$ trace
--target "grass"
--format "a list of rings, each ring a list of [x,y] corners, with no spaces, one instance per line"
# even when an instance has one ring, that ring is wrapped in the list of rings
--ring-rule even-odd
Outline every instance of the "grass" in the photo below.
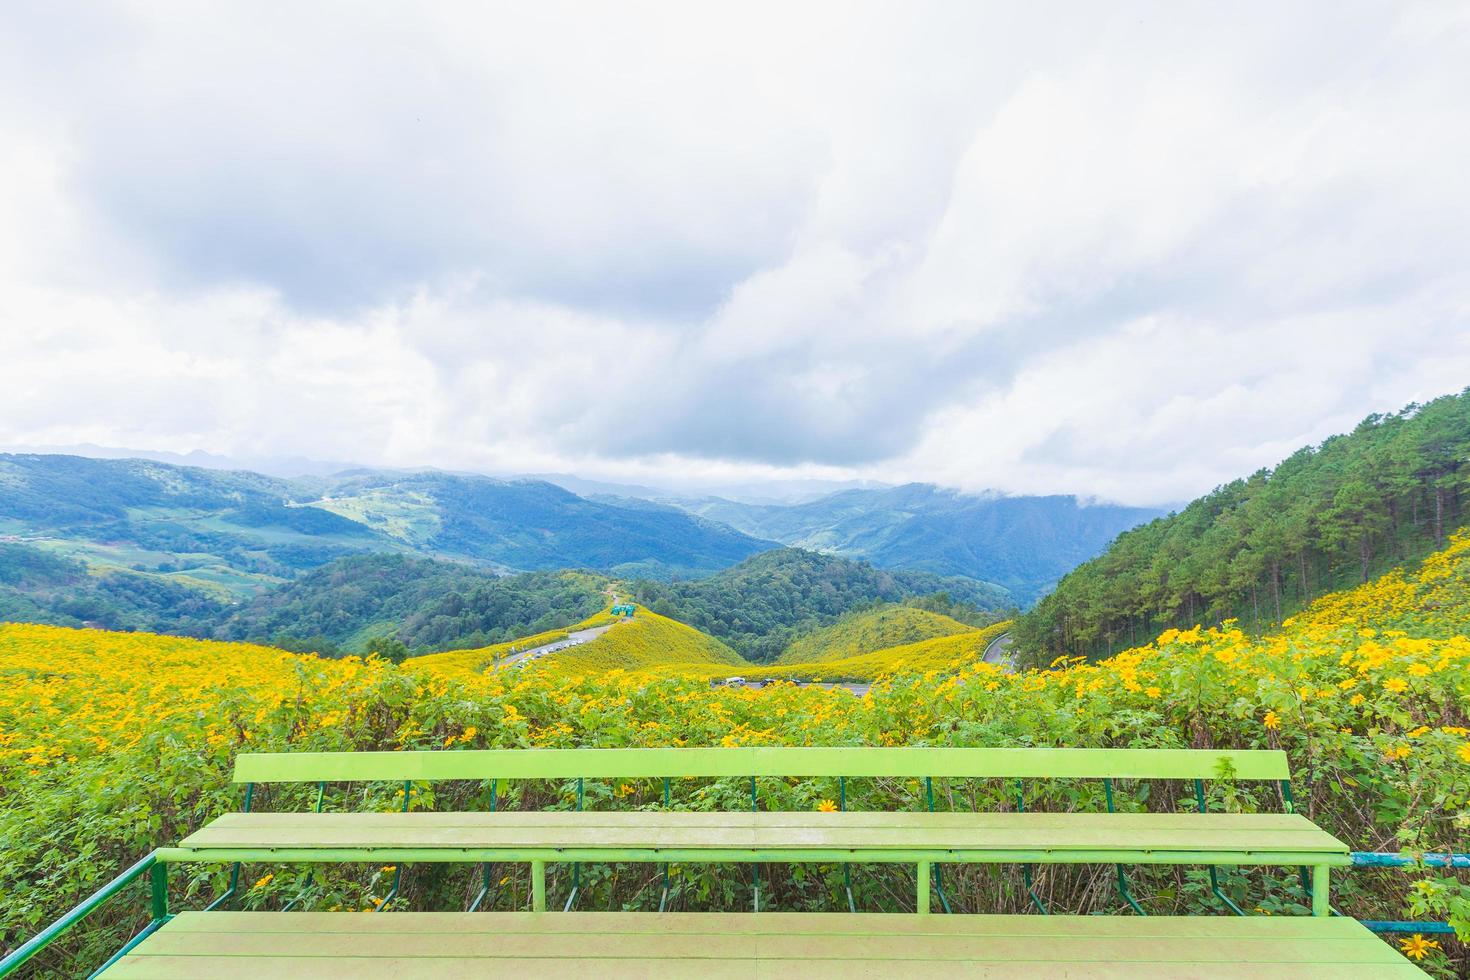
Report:
[[[678,621],[656,614],[640,607],[631,621],[616,623],[605,633],[593,640],[552,655],[536,663],[532,669],[547,670],[565,674],[593,673],[611,670],[637,670],[666,667],[737,667],[747,663],[739,654],[717,639]]]
[[[365,525],[416,548],[426,548],[441,526],[435,503],[428,495],[420,492],[374,488],[349,496],[324,498],[301,505],[320,508]]]
[[[900,605],[886,605],[845,616],[836,623],[799,638],[790,644],[776,661],[778,665],[808,664],[839,660],[927,640],[973,632],[975,628],[942,614]]]

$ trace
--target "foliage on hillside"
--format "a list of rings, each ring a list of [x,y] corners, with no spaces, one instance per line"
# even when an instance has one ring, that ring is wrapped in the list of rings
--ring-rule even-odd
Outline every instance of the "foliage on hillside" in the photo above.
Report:
[[[925,675],[928,680],[951,675],[964,668],[980,662],[989,643],[1010,628],[1010,621],[1003,621],[982,629],[969,629],[965,632],[872,651],[839,659],[807,663],[760,665],[749,665],[739,668],[717,668],[700,665],[678,664],[646,672],[651,676],[664,677],[698,676],[714,682],[738,675],[748,681],[763,681],[868,683],[907,674]]]
[[[351,554],[412,552],[416,557],[466,559],[502,570],[614,569],[635,567],[650,577],[706,572],[732,564],[773,545],[675,508],[626,507],[584,499],[551,484],[533,480],[508,481],[463,474],[358,471],[292,480],[138,460],[94,459],[73,456],[0,454],[0,533],[66,549],[95,570],[126,570],[243,599],[308,570]],[[302,627],[286,633],[298,639],[311,636]]]
[[[955,601],[972,603],[983,609],[998,609],[1010,604],[1004,590],[972,580],[942,579],[934,575],[884,571],[864,562],[790,548],[763,553],[709,577],[693,581],[663,582],[640,581],[633,584],[634,599],[655,611],[686,623],[725,642],[751,661],[772,661],[796,636],[836,622],[842,615],[880,603],[888,603],[943,591]]]
[[[402,665],[405,670],[461,679],[495,669],[501,662],[522,651],[555,643],[566,638],[571,630],[559,629],[531,635],[514,640],[472,649],[434,653],[411,658]]]
[[[797,505],[759,505],[712,498],[685,503],[690,509],[754,535],[799,547],[863,559],[883,568],[964,576],[998,584],[1010,591],[1014,602],[1027,606],[1076,565],[1100,553],[1118,533],[1162,514],[1155,509],[1102,504],[1087,505],[1070,496],[1003,496],[996,494],[967,494],[926,484],[910,484],[896,487],[846,490]]]
[[[202,629],[226,612],[226,604],[211,595],[164,578],[119,571],[91,574],[82,563],[21,544],[0,543],[0,621],[20,621],[78,627],[86,625],[119,630],[139,629],[157,632],[186,632]]]
[[[248,603],[215,631],[221,639],[308,643],[360,652],[369,636],[390,634],[414,650],[440,650],[478,647],[567,626],[602,608],[607,579],[584,573],[529,573],[502,578],[464,564],[387,554],[348,557],[329,564]]]
[[[1061,653],[1100,654],[1147,639],[1163,627],[1211,623],[1234,617],[1258,631],[1328,591],[1370,579],[1370,575],[1442,547],[1448,534],[1466,521],[1465,498],[1470,469],[1470,395],[1470,391],[1384,416],[1370,416],[1350,434],[1329,439],[1319,447],[1300,450],[1276,467],[1233,482],[1189,504],[1182,512],[1123,534],[1104,555],[1075,569],[1017,625],[1017,643],[1043,659]]]
[[[798,638],[777,658],[776,665],[809,663],[836,660],[930,639],[973,631],[971,627],[945,616],[925,610],[899,605],[886,605],[846,615],[833,624]]]
[[[669,665],[742,665],[745,660],[719,640],[677,621],[640,608],[630,621],[616,623],[606,632],[592,640],[553,654],[525,667],[526,671],[546,670],[569,675],[584,674],[595,675],[615,670],[636,670]]]
[[[770,544],[708,520],[670,508],[625,507],[586,499],[540,480],[501,480],[478,476],[437,473],[368,473],[344,478],[332,486],[328,505],[338,510],[349,508],[371,524],[378,515],[386,528],[409,513],[425,537],[420,547],[437,554],[489,561],[510,568],[542,570],[572,567],[612,570],[629,563],[654,562],[664,575],[721,569],[767,548]]]
[[[382,547],[387,543],[366,526],[325,511],[294,506],[312,493],[307,487],[255,473],[217,471],[138,460],[99,460],[72,456],[0,454],[0,528],[32,540],[60,543],[100,568],[124,567],[145,574],[199,573],[201,580],[217,582],[239,596],[350,553]]]
[[[0,942],[12,946],[156,845],[173,840],[240,802],[227,777],[236,751],[654,745],[1013,745],[1282,748],[1291,756],[1299,808],[1357,850],[1470,851],[1470,637],[1463,635],[1470,580],[1470,541],[1462,539],[1419,571],[1325,602],[1277,634],[1255,639],[1232,627],[1165,631],[1157,641],[1098,663],[1011,674],[977,663],[941,679],[906,672],[880,683],[865,697],[823,688],[712,689],[702,678],[651,679],[620,671],[507,670],[456,678],[354,658],[325,660],[243,645],[37,626],[0,626],[0,891]],[[1348,915],[1373,918],[1449,918],[1470,937],[1470,873],[1410,868],[1390,875],[1358,872],[1334,875],[1334,905]],[[91,967],[146,920],[145,901],[119,901],[72,932],[41,966],[66,976]],[[1150,914],[1218,912],[1204,869],[1131,869],[1132,889]],[[1027,902],[1015,868],[945,867],[946,889],[961,908],[1022,913]],[[1305,914],[1308,902],[1291,870],[1240,868],[1221,870],[1221,885],[1234,899],[1267,913]],[[1111,867],[1037,868],[1038,879],[1059,911],[1124,911],[1113,896]],[[374,868],[347,866],[318,874],[306,895],[307,908],[370,907],[386,893],[387,879]],[[772,905],[790,910],[842,908],[841,878],[774,868],[763,882]],[[407,869],[402,900],[406,908],[460,908],[479,871],[466,868]],[[724,869],[688,866],[674,879],[673,908],[739,908],[749,895]],[[587,867],[581,882],[588,907],[654,907],[658,902],[656,878]],[[924,804],[918,779],[848,781],[848,805],[860,809],[914,809]],[[277,907],[304,885],[304,868],[248,867],[245,907]],[[905,871],[873,867],[852,878],[863,908],[900,910],[912,889]],[[1028,805],[1041,810],[1103,809],[1100,785],[1039,781],[1026,785]],[[1013,808],[1010,784],[959,780],[934,784],[941,808]],[[760,786],[763,807],[807,810],[836,794],[835,780],[768,780]],[[749,806],[747,782],[733,779],[676,784],[674,804],[696,808]],[[477,782],[412,786],[411,809],[485,809],[487,789]],[[1192,808],[1190,786],[1117,781],[1121,810]],[[590,806],[617,809],[659,804],[659,780],[587,784]],[[1211,782],[1212,809],[1280,810],[1274,785]],[[175,879],[179,904],[196,909],[226,885],[228,869],[184,865]],[[570,808],[576,784],[514,783],[501,798],[503,806]],[[403,805],[396,786],[356,785],[329,806],[389,810]],[[496,908],[516,907],[528,900],[524,867],[509,866]],[[271,809],[309,808],[310,786],[271,790]],[[1429,963],[1452,971],[1459,949],[1447,941]],[[565,895],[568,870],[558,867],[550,889]]]

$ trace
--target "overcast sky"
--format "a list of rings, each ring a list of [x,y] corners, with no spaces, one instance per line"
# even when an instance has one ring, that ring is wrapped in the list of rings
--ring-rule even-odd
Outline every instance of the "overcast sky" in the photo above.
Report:
[[[8,3],[0,7],[0,444],[116,446],[501,471],[563,471],[631,481],[813,477],[932,481],[968,489],[1081,493],[1135,504],[1186,499],[1380,412],[1470,385],[1470,3],[1044,4],[576,4]]]

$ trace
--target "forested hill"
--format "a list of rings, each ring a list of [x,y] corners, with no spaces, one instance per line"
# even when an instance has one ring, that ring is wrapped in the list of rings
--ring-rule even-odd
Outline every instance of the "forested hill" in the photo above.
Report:
[[[1236,619],[1254,631],[1281,620],[1320,594],[1364,581],[1387,568],[1416,559],[1443,545],[1449,533],[1466,523],[1466,486],[1470,479],[1470,390],[1390,414],[1369,416],[1351,433],[1330,438],[1318,447],[1302,449],[1276,467],[1221,487],[1178,512],[1123,534],[1103,555],[1076,568],[1016,626],[1017,643],[1040,663],[1062,653],[1101,655],[1149,640],[1159,629]]]
[[[946,577],[920,572],[897,572],[878,569],[868,563],[788,547],[763,553],[701,580],[666,582],[640,581],[634,584],[634,597],[657,613],[678,619],[718,638],[751,660],[772,661],[798,635],[835,622],[845,614],[882,603],[907,601],[917,606],[974,623],[991,621],[1013,604],[1010,594],[999,586],[966,578]]]
[[[1158,509],[1084,503],[1073,496],[1008,496],[994,493],[968,494],[925,483],[877,489],[851,489],[797,505],[759,505],[714,498],[678,501],[682,507],[755,536],[793,546],[862,559],[882,568],[971,577],[1006,587],[1021,605],[1028,605],[1050,589],[1063,574],[1102,551],[1119,533],[1163,514]]]

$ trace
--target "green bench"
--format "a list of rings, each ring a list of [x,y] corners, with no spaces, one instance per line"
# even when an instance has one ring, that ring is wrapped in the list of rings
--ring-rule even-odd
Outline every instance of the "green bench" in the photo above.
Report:
[[[1354,920],[1328,917],[1329,868],[1350,865],[1349,847],[1296,813],[1236,814],[1204,812],[1206,780],[1276,781],[1291,809],[1286,755],[1275,751],[907,748],[754,748],[518,750],[241,755],[233,778],[246,786],[246,811],[221,816],[174,846],[158,850],[153,868],[155,929],[109,969],[108,977],[253,976],[440,976],[528,966],[598,976],[699,974],[704,977],[970,974],[1073,971],[1088,975],[1198,975],[1290,969],[1294,976],[1419,976],[1420,972]],[[759,914],[562,912],[545,916],[547,863],[753,863],[907,864],[916,868],[915,914],[779,913],[761,910],[758,873],[752,902]],[[1213,877],[1215,865],[1299,867],[1315,913],[1310,917],[929,915],[933,893],[948,911],[940,866],[971,863],[1024,865],[1032,901],[1031,865],[1114,864],[1119,895],[1143,912],[1127,890],[1127,864],[1208,865],[1215,894],[1238,913]],[[243,863],[375,863],[396,866],[390,900],[406,863],[484,864],[485,886],[470,907],[478,908],[490,886],[489,862],[525,863],[531,867],[531,912],[396,912],[386,915],[218,910],[167,915],[167,866],[180,862],[233,863],[232,895]],[[1023,795],[1010,812],[935,812],[931,779],[1083,779],[1103,781],[1111,812],[1114,779],[1194,781],[1198,813],[1025,812]],[[416,783],[453,780],[491,782],[489,812],[269,813],[249,810],[257,783],[317,783],[318,810],[327,784],[369,782]],[[581,811],[583,779],[664,779],[688,777],[749,780],[751,809],[737,812]],[[843,804],[848,779],[925,779],[927,810],[909,812],[778,812],[760,810],[759,780],[794,777],[836,779]],[[578,811],[510,811],[495,809],[495,787],[504,780],[578,780]]]

